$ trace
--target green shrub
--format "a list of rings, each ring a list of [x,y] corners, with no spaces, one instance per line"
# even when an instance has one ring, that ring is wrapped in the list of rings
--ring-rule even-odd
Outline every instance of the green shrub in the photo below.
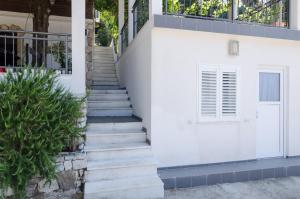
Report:
[[[25,190],[27,184],[30,179],[37,175],[41,176],[49,181],[55,177],[55,158],[60,152],[77,138],[84,129],[78,126],[78,120],[83,116],[81,110],[82,105],[85,99],[81,99],[75,98],[72,94],[57,83],[57,77],[53,71],[48,71],[41,69],[27,69],[17,73],[8,72],[0,81],[0,190],[4,190],[10,187],[13,189],[14,197],[19,199],[26,197]]]

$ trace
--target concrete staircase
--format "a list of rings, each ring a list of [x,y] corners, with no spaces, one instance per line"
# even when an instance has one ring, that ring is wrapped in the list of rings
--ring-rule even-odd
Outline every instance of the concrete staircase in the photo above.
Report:
[[[151,147],[146,141],[146,134],[143,130],[142,122],[133,116],[133,111],[126,90],[120,88],[117,78],[113,58],[113,53],[111,48],[101,47],[95,47],[94,58],[94,65],[92,90],[88,99],[88,125],[87,129],[85,150],[87,154],[88,163],[85,175],[85,186],[84,195],[86,199],[106,198],[111,199],[117,198],[120,199],[124,198],[133,199],[163,198],[164,193],[163,184],[157,173],[157,166],[151,151]]]

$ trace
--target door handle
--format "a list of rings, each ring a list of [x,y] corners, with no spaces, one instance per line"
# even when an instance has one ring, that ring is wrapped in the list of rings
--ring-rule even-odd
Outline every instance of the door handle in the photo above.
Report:
[[[256,113],[256,119],[258,119],[259,115],[257,110]]]

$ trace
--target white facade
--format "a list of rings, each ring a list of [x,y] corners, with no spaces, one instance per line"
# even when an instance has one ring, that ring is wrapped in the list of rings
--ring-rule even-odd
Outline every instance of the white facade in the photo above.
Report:
[[[153,16],[150,11],[150,19],[131,42],[125,52],[119,59],[118,66],[120,73],[122,85],[127,88],[131,100],[137,116],[141,117],[148,133],[148,137],[151,141],[152,149],[161,167],[167,167],[236,161],[279,156],[300,156],[300,125],[298,121],[300,117],[300,96],[297,92],[300,88],[298,83],[300,76],[299,61],[300,44],[299,40],[281,39],[269,37],[247,36],[236,34],[230,34],[188,30],[171,28],[155,27]],[[201,119],[199,112],[201,104],[201,76],[199,71],[204,68],[212,68],[216,66],[222,69],[235,68],[238,72],[237,91],[237,117],[228,120],[223,118],[211,121]],[[265,114],[259,107],[259,72],[280,73],[281,92],[280,101],[277,107],[273,109],[276,116],[272,117],[272,111]],[[298,5],[291,12],[291,29],[299,30],[298,17],[300,10]],[[229,44],[231,40],[239,42],[239,56],[229,55]],[[262,131],[267,131],[275,127],[279,137],[273,137],[268,140],[268,136],[274,135],[261,136]],[[271,144],[278,141],[279,154],[267,152],[262,155],[262,151],[275,146]],[[266,146],[261,149],[261,142]],[[259,118],[268,119],[261,122]],[[153,1],[151,5],[156,5]]]

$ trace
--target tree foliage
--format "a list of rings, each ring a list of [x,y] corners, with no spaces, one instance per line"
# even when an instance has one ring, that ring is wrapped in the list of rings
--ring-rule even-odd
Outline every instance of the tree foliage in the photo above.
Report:
[[[26,69],[16,73],[8,72],[4,77],[0,79],[0,175],[0,191],[8,188],[12,188],[16,199],[21,199],[26,197],[25,191],[28,181],[37,175],[43,177],[49,181],[55,177],[55,158],[65,147],[70,145],[75,138],[79,136],[84,129],[78,126],[78,121],[82,116],[81,108],[84,100],[75,98],[72,94],[57,83],[57,77],[54,72],[40,69]]]
[[[100,13],[100,18],[99,31],[97,34],[97,41],[100,45],[104,46],[108,46],[113,38],[114,41],[116,45],[117,44],[118,34],[118,0],[96,0],[95,3],[95,7]]]

